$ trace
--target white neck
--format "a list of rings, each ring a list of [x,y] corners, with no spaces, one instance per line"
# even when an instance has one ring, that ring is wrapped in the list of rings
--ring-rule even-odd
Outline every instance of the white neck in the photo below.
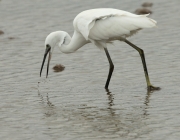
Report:
[[[59,44],[60,51],[64,53],[73,53],[74,52],[89,42],[87,41],[86,41],[84,37],[79,33],[75,31],[71,40],[71,37],[70,40],[69,44],[61,44],[63,45]]]

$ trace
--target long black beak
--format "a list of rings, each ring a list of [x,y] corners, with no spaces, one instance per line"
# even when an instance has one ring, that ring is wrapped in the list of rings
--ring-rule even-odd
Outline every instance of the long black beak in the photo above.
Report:
[[[41,78],[42,68],[43,70],[44,63],[46,59],[46,57],[49,51],[49,54],[47,66],[47,72],[46,77],[47,79],[49,69],[49,65],[51,57],[51,51],[50,53],[51,47],[50,46],[46,48],[43,60],[40,72],[40,76]]]

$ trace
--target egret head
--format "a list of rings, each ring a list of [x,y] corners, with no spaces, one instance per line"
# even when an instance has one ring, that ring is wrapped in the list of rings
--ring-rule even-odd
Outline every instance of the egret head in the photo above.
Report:
[[[45,51],[43,60],[40,72],[40,77],[41,75],[44,64],[45,61],[48,54],[49,52],[47,67],[46,79],[47,78],[49,69],[49,66],[52,54],[53,51],[55,46],[58,45],[59,45],[59,47],[68,42],[69,44],[70,38],[70,37],[66,32],[62,31],[55,31],[57,32],[53,32],[49,34],[46,38],[45,43]]]

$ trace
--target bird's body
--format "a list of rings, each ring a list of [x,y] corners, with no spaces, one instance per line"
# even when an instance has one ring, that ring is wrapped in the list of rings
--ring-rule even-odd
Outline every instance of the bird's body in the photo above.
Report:
[[[108,58],[111,67],[113,64],[110,57],[106,47],[107,47],[107,43],[110,43],[115,40],[123,41],[129,44],[126,39],[127,37],[131,36],[137,32],[138,31],[144,28],[151,28],[156,26],[156,21],[147,17],[147,15],[137,15],[124,11],[116,9],[106,8],[102,8],[98,9],[93,9],[84,11],[78,14],[73,21],[74,31],[72,38],[69,35],[69,34],[63,31],[58,31],[50,33],[47,37],[45,43],[46,51],[52,53],[55,46],[58,45],[60,49],[61,52],[66,53],[72,53],[74,52],[83,46],[88,43],[92,43],[96,46],[101,49],[105,49],[106,54]],[[112,72],[108,77],[109,79],[106,84],[106,88],[107,88],[111,77]],[[49,59],[48,63],[50,61],[50,57]],[[44,60],[43,63],[44,65]],[[41,70],[42,72],[42,67]]]
[[[129,12],[124,11],[115,9],[107,8],[101,9],[93,9],[81,12],[81,13],[76,16],[73,22],[74,30],[80,33],[81,33],[86,40],[95,41],[103,41],[105,42],[113,40],[119,40],[122,38],[128,37],[132,35],[139,30],[145,28],[150,28],[156,26],[156,21],[146,17],[148,15],[136,15]]]
[[[101,9],[93,9],[81,12],[75,18],[73,22],[74,29],[74,33],[72,39],[72,41],[69,35],[68,37],[67,44],[65,44],[65,48],[61,47],[61,51],[65,53],[71,53],[75,51],[86,44],[90,42],[92,43],[101,49],[105,48],[106,47],[106,43],[108,43],[114,40],[123,40],[127,37],[131,36],[141,29],[155,27],[156,25],[156,21],[145,16],[148,16],[146,15],[136,15],[125,11],[114,9],[107,8]],[[59,33],[59,32],[63,33],[61,32],[63,31],[52,32],[53,38],[57,37],[59,40],[62,36],[58,38]],[[52,38],[51,34],[47,38],[49,37]],[[64,44],[63,43],[58,45],[60,46]],[[44,43],[47,44],[47,42]]]

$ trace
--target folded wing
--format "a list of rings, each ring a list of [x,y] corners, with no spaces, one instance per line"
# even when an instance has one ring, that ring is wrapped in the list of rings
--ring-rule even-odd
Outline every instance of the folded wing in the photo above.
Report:
[[[82,34],[86,40],[102,40],[100,41],[111,39],[117,39],[120,37],[126,37],[130,36],[138,30],[141,29],[146,28],[150,28],[156,26],[156,21],[147,17],[147,15],[136,15],[128,12],[115,9],[111,9],[105,8],[107,9],[94,9],[85,11],[79,14],[74,20],[73,25],[74,23],[74,28]]]

